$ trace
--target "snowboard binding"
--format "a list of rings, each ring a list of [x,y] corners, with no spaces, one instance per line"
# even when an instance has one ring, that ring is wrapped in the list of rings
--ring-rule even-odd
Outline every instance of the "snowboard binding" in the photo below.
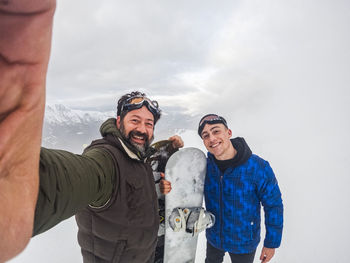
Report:
[[[172,212],[169,218],[169,223],[171,228],[176,232],[178,232],[182,230],[188,233],[192,234],[192,236],[198,235],[202,231],[213,226],[215,223],[215,216],[201,207],[193,207],[189,208],[175,208]]]

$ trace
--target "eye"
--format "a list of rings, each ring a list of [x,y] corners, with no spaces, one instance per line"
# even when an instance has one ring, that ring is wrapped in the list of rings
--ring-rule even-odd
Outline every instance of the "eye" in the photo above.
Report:
[[[147,122],[146,125],[147,127],[152,128],[154,127],[152,126],[154,126],[152,122]]]

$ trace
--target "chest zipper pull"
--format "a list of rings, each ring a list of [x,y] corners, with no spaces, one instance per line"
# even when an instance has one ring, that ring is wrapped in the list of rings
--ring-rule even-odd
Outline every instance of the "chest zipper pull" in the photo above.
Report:
[[[253,240],[253,228],[254,222],[253,221],[249,224],[251,225],[251,230],[250,228],[251,232],[250,230],[251,234],[251,240]]]

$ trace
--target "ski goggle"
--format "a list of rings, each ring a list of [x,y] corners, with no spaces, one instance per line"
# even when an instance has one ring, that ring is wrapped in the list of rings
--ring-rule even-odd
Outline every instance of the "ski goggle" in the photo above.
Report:
[[[152,101],[146,97],[138,96],[134,97],[131,97],[126,100],[121,108],[121,112],[127,111],[127,112],[132,110],[139,109],[143,106],[146,106],[148,110],[152,113],[155,119],[155,121],[159,119],[160,115],[160,110],[157,101]]]
[[[209,114],[207,115],[203,116],[199,123],[198,129],[198,133],[200,137],[205,125],[205,124],[209,123],[208,124],[222,123],[227,129],[228,127],[226,120],[222,117],[215,114]]]

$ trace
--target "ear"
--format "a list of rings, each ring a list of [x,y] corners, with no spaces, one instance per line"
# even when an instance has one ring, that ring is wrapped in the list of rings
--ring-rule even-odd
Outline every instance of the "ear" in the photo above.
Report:
[[[118,129],[120,128],[120,116],[117,116],[116,124]]]
[[[232,131],[233,130],[229,129],[228,130],[229,137],[233,136],[232,135]]]

